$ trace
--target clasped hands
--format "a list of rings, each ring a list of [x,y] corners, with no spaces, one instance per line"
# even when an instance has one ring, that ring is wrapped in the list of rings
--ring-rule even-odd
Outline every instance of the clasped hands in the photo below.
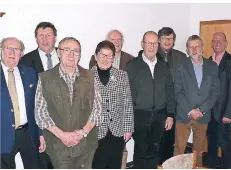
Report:
[[[189,119],[192,118],[195,120],[200,119],[202,116],[203,118],[203,113],[201,112],[199,108],[195,109],[194,109],[189,112],[188,117]]]
[[[82,130],[76,130],[72,132],[61,132],[60,135],[60,139],[64,145],[68,147],[72,147],[80,143],[80,142],[83,138],[83,134]]]

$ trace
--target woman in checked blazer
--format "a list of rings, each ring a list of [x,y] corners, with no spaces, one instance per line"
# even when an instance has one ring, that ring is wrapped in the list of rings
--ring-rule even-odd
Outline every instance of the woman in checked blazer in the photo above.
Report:
[[[94,156],[92,168],[95,169],[120,169],[122,161],[122,156],[125,144],[131,137],[134,130],[134,116],[133,109],[132,100],[129,82],[127,74],[125,71],[119,70],[113,67],[112,66],[115,54],[115,47],[112,42],[106,41],[101,41],[97,46],[95,52],[95,58],[97,65],[91,68],[95,76],[95,82],[99,88],[100,93],[102,98],[103,122],[98,128],[98,148],[97,148]]]

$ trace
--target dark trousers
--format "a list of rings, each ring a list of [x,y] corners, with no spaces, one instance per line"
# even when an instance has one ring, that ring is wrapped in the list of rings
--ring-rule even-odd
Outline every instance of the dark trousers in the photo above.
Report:
[[[49,157],[47,153],[45,152],[39,154],[40,164],[40,169],[53,169],[53,166]]]
[[[29,130],[28,125],[27,127],[20,129],[16,130],[15,135],[15,141],[12,152],[8,154],[1,154],[1,169],[16,169],[15,156],[18,152],[20,152],[23,164],[25,169],[37,169],[41,168],[39,166],[38,149],[32,141],[29,132]]]
[[[135,131],[133,135],[134,143],[135,141],[134,150],[134,155],[133,159],[134,163],[134,168],[139,169],[156,169],[159,161],[159,150],[161,139],[165,129],[165,123],[166,117],[164,113],[161,113],[157,114],[154,112],[150,112],[139,110],[135,110],[134,118],[135,124]]]
[[[231,169],[231,152],[230,129],[230,124],[219,123],[213,118],[212,118],[208,126],[207,136],[208,140],[208,167],[211,168],[215,168],[217,167],[218,155],[218,148],[220,145],[222,152],[222,158],[221,167],[219,168],[226,169]]]
[[[125,145],[125,142],[123,137],[115,137],[108,129],[107,135],[103,138],[98,141],[98,147],[96,150],[93,161],[92,166],[93,169],[121,169],[122,159],[124,149]]]
[[[159,163],[160,165],[165,161],[170,158],[173,157],[174,148],[175,138],[175,120],[174,123],[171,129],[167,131],[165,131],[161,141],[160,150],[160,159]]]

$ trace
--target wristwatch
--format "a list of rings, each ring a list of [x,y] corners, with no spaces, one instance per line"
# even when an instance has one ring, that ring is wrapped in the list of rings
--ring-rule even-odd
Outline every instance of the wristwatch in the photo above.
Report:
[[[83,134],[83,136],[85,139],[88,135],[87,131],[86,133],[83,129],[81,129]]]
[[[204,115],[205,115],[205,111],[204,113],[199,107],[200,112]]]

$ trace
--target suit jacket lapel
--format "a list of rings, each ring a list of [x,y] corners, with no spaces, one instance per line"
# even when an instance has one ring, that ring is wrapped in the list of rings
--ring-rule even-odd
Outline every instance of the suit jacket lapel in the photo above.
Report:
[[[2,65],[0,70],[1,72],[1,95],[3,95],[1,98],[1,100],[5,99],[3,100],[7,99],[4,97],[7,97],[8,98],[10,103],[11,103],[11,100],[9,92],[6,81],[5,77],[2,67]]]
[[[37,66],[37,70],[41,70],[42,73],[44,70],[44,66],[43,68],[41,57],[40,57],[38,49],[36,51],[36,55],[34,57],[34,64],[36,68]]]
[[[23,69],[19,64],[18,67],[20,74],[23,86],[24,91],[25,103],[26,108],[28,106],[27,101],[28,103],[28,96],[30,95],[27,95],[28,93],[29,84],[27,82],[24,70]]]
[[[225,50],[224,56],[223,56],[221,61],[218,67],[219,67],[219,70],[223,71],[225,68],[226,63],[227,59],[228,56],[226,51]]]
[[[210,73],[210,71],[208,66],[208,62],[204,57],[203,59],[203,64],[202,68],[203,66],[202,71],[202,79],[201,83],[200,90],[203,90],[204,84],[206,78]],[[206,86],[205,88],[207,88]]]
[[[193,66],[190,56],[188,59],[188,69],[191,77],[194,83],[194,84],[198,89],[199,91],[199,89],[197,81],[195,72]]]

